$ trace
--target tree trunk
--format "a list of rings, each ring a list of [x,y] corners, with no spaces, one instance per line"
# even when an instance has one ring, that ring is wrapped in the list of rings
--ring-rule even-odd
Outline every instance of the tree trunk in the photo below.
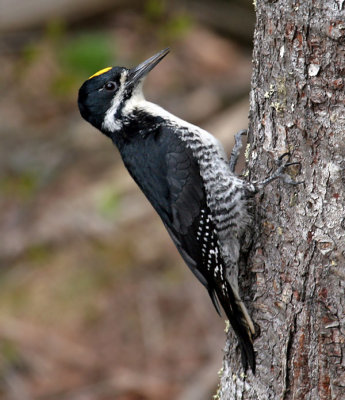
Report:
[[[259,327],[259,334],[254,343],[257,359],[257,371],[254,377],[250,371],[244,376],[234,335],[229,334],[218,395],[218,399],[345,399],[345,160],[345,0],[299,0],[257,1],[256,29],[254,39],[254,69],[252,79],[248,170],[251,181],[263,179],[275,168],[274,160],[287,151],[292,152],[292,161],[301,161],[301,174],[295,179],[304,180],[304,184],[293,186],[276,180],[257,196],[255,219],[256,235],[243,278],[242,293],[254,321]]]

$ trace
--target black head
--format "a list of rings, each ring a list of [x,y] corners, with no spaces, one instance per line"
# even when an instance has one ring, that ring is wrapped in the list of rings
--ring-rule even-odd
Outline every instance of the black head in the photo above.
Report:
[[[131,69],[123,67],[109,67],[99,71],[88,79],[79,89],[78,104],[81,116],[94,126],[106,134],[121,129],[121,110],[126,102],[130,99],[135,91],[140,85],[144,78],[168,53],[170,49],[165,49],[145,61],[136,67]]]
[[[118,67],[113,68],[109,67],[98,72],[89,78],[79,89],[78,102],[79,109],[82,117],[100,130],[105,116],[107,111],[111,106],[112,101],[121,86],[121,77],[129,71],[126,68]]]

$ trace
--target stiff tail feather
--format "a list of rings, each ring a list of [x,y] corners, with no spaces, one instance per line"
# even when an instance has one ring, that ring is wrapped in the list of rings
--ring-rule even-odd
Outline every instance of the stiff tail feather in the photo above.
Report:
[[[226,295],[221,288],[217,291],[217,296],[228,319],[238,338],[241,352],[242,364],[245,371],[246,371],[249,365],[254,375],[256,366],[254,349],[253,347],[252,336],[255,332],[253,323],[244,305],[237,292],[232,287],[230,283],[226,281]]]

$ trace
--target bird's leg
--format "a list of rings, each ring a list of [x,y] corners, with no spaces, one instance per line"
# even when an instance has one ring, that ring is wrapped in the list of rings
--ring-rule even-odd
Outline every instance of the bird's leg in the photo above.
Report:
[[[286,153],[282,154],[276,161],[276,163],[278,167],[276,171],[271,175],[265,179],[254,184],[257,190],[259,190],[266,186],[269,183],[276,179],[282,179],[283,182],[288,184],[295,185],[301,184],[305,182],[303,181],[296,181],[291,178],[291,176],[286,173],[285,174],[286,167],[287,168],[293,165],[297,165],[301,166],[301,162],[289,162],[290,158],[290,153]],[[285,162],[284,160],[287,156],[287,160]]]
[[[247,134],[247,130],[242,130],[235,134],[235,143],[230,155],[229,164],[229,165],[231,172],[235,172],[235,168],[238,160],[243,143],[242,142],[242,136],[246,135]]]

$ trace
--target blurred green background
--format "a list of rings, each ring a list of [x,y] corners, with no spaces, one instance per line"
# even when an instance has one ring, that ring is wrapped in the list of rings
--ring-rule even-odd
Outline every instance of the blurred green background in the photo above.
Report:
[[[129,400],[162,399],[197,400],[210,398],[215,393],[225,339],[223,318],[218,317],[206,292],[183,263],[158,218],[122,165],[118,153],[109,140],[81,119],[76,104],[77,91],[84,80],[101,68],[112,65],[134,66],[165,47],[171,47],[171,52],[146,80],[146,97],[179,116],[205,128],[220,138],[229,153],[233,133],[247,126],[248,99],[251,71],[251,44],[255,17],[252,2],[246,1],[82,0],[0,0],[0,270],[0,398],[6,400]]]

